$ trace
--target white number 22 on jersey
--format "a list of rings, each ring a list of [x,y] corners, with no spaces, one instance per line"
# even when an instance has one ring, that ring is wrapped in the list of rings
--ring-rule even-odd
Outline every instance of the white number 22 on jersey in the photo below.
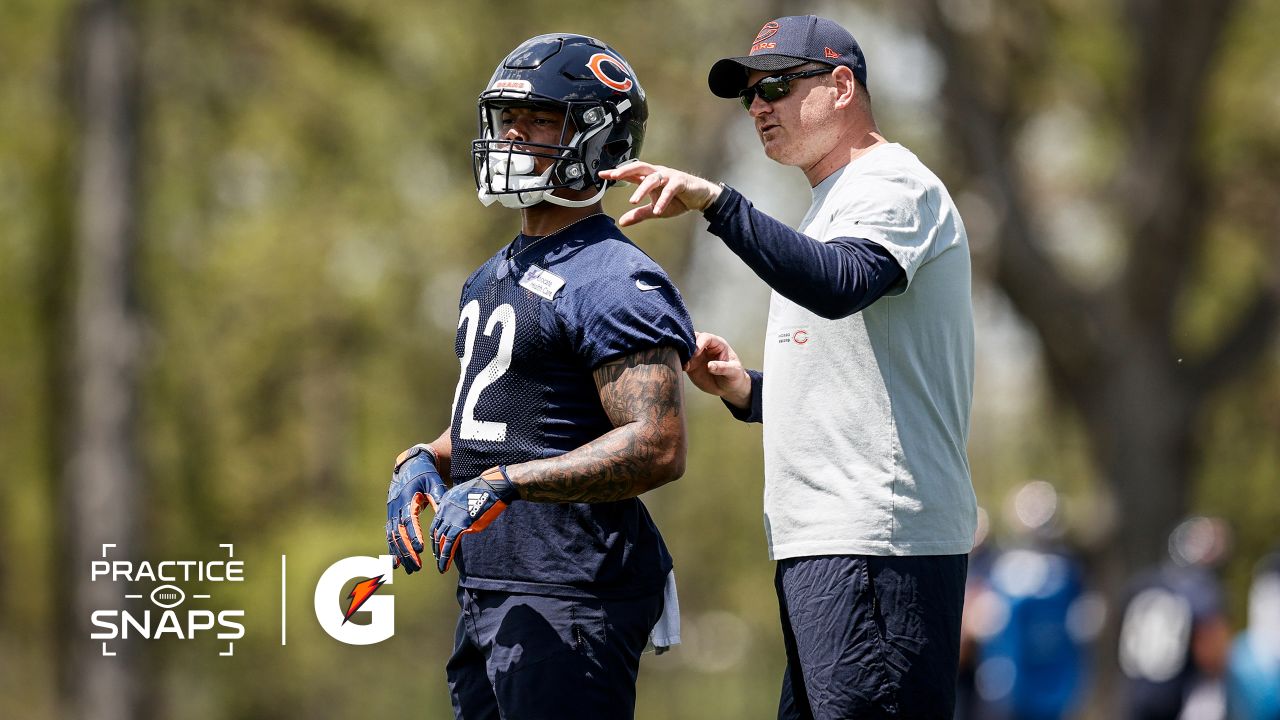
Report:
[[[498,349],[494,358],[476,375],[463,404],[459,428],[459,439],[501,442],[506,438],[507,423],[479,420],[473,416],[481,393],[507,371],[511,364],[515,333],[515,312],[511,305],[503,304],[494,309],[489,317],[484,330],[485,336],[492,336],[496,325],[502,326]],[[459,330],[466,324],[466,331],[463,354],[460,360],[460,375],[451,407],[451,417],[456,413],[458,400],[467,376],[467,372],[472,356],[479,323],[480,306],[477,300],[472,300],[461,310],[458,326]]]

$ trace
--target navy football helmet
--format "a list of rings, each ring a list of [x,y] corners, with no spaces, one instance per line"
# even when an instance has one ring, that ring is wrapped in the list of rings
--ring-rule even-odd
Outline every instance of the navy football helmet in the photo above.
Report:
[[[473,170],[480,200],[487,206],[497,201],[507,207],[524,208],[545,201],[568,207],[583,207],[597,202],[610,183],[598,177],[598,173],[638,157],[644,136],[648,110],[645,95],[633,70],[622,56],[598,39],[576,34],[548,34],[531,38],[512,51],[498,66],[478,102],[479,138],[472,142]],[[502,139],[501,110],[515,106],[549,107],[565,113],[566,121],[558,144],[514,143]],[[561,188],[579,191],[595,188],[597,192],[585,200],[571,200],[556,196],[553,191]],[[534,173],[535,157],[554,160],[544,173]]]

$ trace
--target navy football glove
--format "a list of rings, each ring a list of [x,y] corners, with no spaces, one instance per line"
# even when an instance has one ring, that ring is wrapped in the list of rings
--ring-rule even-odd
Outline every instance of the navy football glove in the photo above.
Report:
[[[438,571],[443,575],[449,568],[462,535],[482,531],[500,515],[511,502],[519,499],[518,493],[508,477],[504,466],[499,466],[484,472],[481,476],[454,486],[444,496],[437,505],[435,517],[430,527],[433,554],[436,558]]]
[[[403,565],[409,575],[423,567],[419,553],[424,550],[423,536],[419,515],[428,503],[435,509],[448,488],[436,468],[437,454],[428,445],[418,444],[401,453],[395,464],[387,498],[386,538],[395,564]]]

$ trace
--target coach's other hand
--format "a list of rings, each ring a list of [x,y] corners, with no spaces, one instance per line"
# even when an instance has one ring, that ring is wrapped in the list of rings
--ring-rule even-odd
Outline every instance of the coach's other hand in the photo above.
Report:
[[[696,332],[696,351],[685,366],[685,371],[694,385],[704,392],[721,397],[734,406],[746,409],[751,403],[751,380],[732,347],[720,336],[703,332]]]
[[[433,449],[425,444],[418,444],[401,453],[395,463],[387,498],[387,518],[386,531],[387,541],[395,564],[402,565],[409,575],[422,568],[420,554],[424,549],[419,515],[428,503],[435,509],[448,489],[437,469],[438,457]]]
[[[619,226],[625,227],[652,218],[665,218],[674,217],[691,210],[702,211],[718,198],[722,189],[720,185],[682,171],[641,161],[634,161],[610,170],[601,171],[599,175],[602,179],[632,183],[638,186],[628,201],[634,205],[638,204],[647,196],[653,199],[651,203],[631,210],[621,216],[618,221]]]
[[[435,517],[430,528],[433,554],[436,558],[438,571],[443,574],[449,569],[462,535],[482,531],[500,515],[511,502],[520,499],[515,487],[510,480],[503,465],[487,470],[478,477],[455,486],[448,491],[438,503]]]

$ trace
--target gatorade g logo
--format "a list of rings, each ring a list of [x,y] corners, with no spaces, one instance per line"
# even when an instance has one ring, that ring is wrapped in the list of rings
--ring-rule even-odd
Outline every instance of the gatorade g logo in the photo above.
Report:
[[[595,77],[606,86],[621,92],[625,92],[633,88],[633,82],[629,76],[629,71],[623,64],[613,57],[605,53],[595,53],[588,61],[587,66]],[[622,80],[615,79],[606,74],[603,67],[605,63],[612,65],[621,74]]]
[[[394,581],[394,569],[392,555],[358,556],[345,558],[331,565],[320,577],[314,595],[314,609],[319,624],[330,636],[344,643],[355,645],[371,645],[390,638],[394,633],[394,598],[390,596],[375,596],[379,588]],[[372,621],[366,625],[347,622],[358,612],[369,612]],[[347,593],[342,592],[352,579],[363,579]]]

